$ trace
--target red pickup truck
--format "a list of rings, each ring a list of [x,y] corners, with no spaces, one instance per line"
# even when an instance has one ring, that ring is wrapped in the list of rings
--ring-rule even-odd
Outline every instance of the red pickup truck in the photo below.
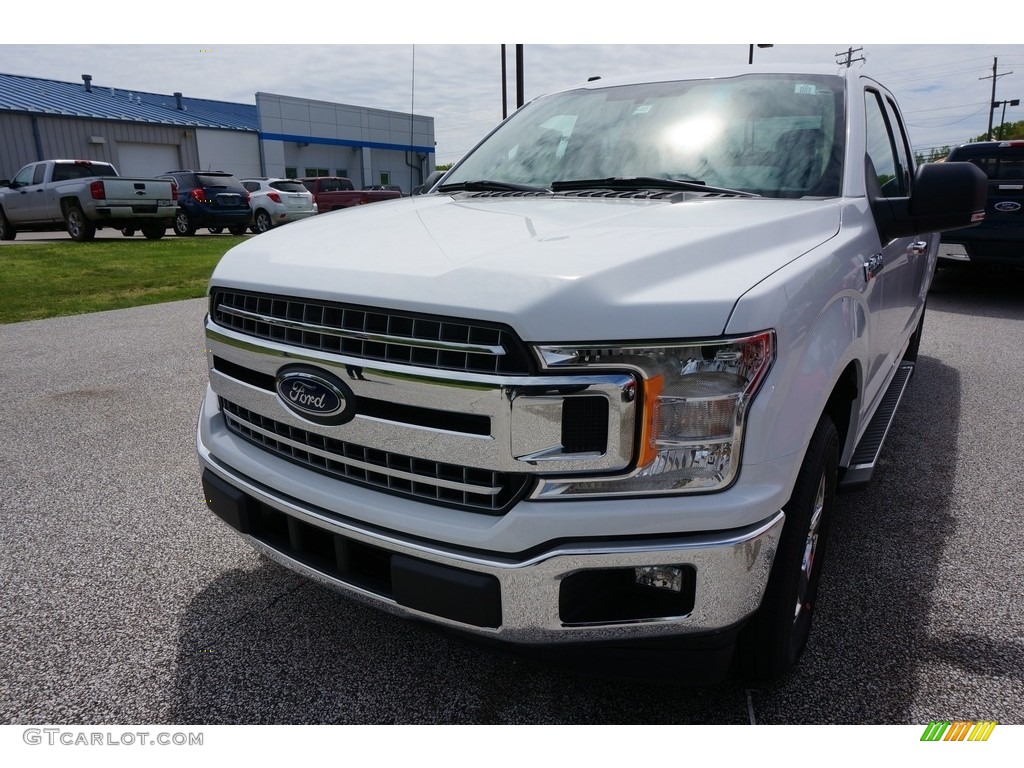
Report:
[[[351,180],[344,177],[304,177],[299,180],[313,195],[320,213],[380,201],[399,198],[403,195],[399,191],[380,189],[356,190]]]

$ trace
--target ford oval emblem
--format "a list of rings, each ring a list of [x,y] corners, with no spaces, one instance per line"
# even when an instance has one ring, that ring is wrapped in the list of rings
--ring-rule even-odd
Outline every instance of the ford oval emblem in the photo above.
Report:
[[[994,205],[995,210],[1002,212],[1015,212],[1021,209],[1021,204],[1013,201],[1002,201]]]
[[[349,387],[336,377],[326,371],[306,366],[289,366],[279,371],[276,380],[276,390],[283,403],[296,414],[306,420],[325,425],[339,425],[351,420],[355,415],[355,397]]]

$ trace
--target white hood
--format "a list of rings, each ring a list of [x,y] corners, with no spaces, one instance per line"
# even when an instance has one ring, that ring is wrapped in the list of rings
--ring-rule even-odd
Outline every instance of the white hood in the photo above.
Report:
[[[722,333],[737,299],[761,280],[839,232],[841,207],[834,201],[779,200],[748,198],[695,198],[684,202],[576,197],[486,197],[429,195],[347,209],[286,225],[254,238],[228,252],[212,275],[214,285],[509,324],[526,342],[589,341],[715,336]]]

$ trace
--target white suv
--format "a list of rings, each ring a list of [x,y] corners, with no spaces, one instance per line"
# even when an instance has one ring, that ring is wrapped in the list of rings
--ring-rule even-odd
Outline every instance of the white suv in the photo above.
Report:
[[[264,178],[241,179],[242,186],[249,192],[253,215],[251,231],[257,234],[265,232],[275,226],[315,215],[318,210],[312,194],[298,180],[278,178]]]

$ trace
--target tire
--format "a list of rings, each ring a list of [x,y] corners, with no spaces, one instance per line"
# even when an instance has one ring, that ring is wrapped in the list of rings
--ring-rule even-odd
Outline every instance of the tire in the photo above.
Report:
[[[2,210],[0,208],[0,241],[10,241],[15,239],[16,235],[16,231]]]
[[[70,202],[65,205],[65,225],[68,232],[74,241],[79,242],[85,242],[93,240],[96,232],[96,228],[86,217],[80,206],[77,202]]]
[[[792,670],[806,647],[811,627],[815,602],[825,557],[825,546],[834,506],[839,451],[837,430],[828,415],[823,415],[816,426],[803,461],[790,501],[784,506],[785,522],[762,604],[740,639],[741,660],[747,672],[759,680],[778,679]]]
[[[158,240],[165,236],[166,227],[162,226],[144,226],[141,231],[147,240]]]
[[[122,235],[125,237],[131,237],[135,235],[136,229],[129,227],[125,227],[120,230]]]
[[[229,227],[229,231],[232,235],[241,236],[245,234],[247,230],[247,225],[240,225],[238,226],[233,226]]]
[[[255,215],[254,219],[253,228],[259,234],[264,233],[273,227],[273,223],[268,213],[263,210],[258,210]]]
[[[208,230],[211,234],[221,234],[223,231],[223,227],[209,227]]]
[[[190,237],[195,234],[196,228],[188,214],[185,210],[179,209],[175,216],[173,227],[176,235],[184,237]]]

